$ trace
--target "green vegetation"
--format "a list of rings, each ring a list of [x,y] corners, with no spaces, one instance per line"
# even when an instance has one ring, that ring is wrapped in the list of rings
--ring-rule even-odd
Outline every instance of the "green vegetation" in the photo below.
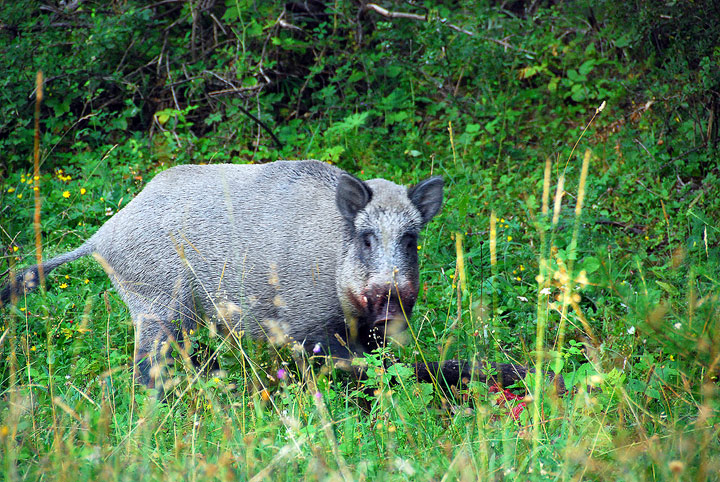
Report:
[[[720,221],[718,127],[720,118],[720,7],[717,2],[528,1],[384,2],[385,9],[414,14],[417,18],[392,17],[355,2],[215,2],[126,0],[109,2],[7,2],[0,6],[0,63],[2,67],[0,117],[0,274],[34,263],[38,245],[46,258],[78,246],[161,170],[180,163],[258,162],[309,157],[331,162],[364,178],[379,176],[410,184],[434,172],[445,177],[447,197],[443,211],[426,229],[420,250],[422,287],[409,342],[368,359],[377,368],[386,354],[407,361],[459,358],[534,364],[560,371],[574,392],[560,399],[529,380],[531,397],[516,421],[484,384],[447,395],[414,381],[405,373],[373,369],[363,385],[316,365],[302,375],[290,352],[243,339],[242,349],[231,349],[206,330],[191,336],[217,350],[225,374],[204,378],[177,361],[177,390],[161,405],[132,383],[133,332],[127,311],[99,265],[88,258],[54,271],[45,289],[0,311],[0,462],[5,480],[442,480],[717,480],[720,469]],[[39,177],[33,171],[35,84],[37,70],[46,78],[39,120]],[[36,206],[41,206],[39,246],[32,228]]]

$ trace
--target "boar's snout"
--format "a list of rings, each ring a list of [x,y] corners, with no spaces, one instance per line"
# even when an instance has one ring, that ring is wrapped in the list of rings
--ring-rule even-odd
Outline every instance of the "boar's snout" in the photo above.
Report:
[[[405,316],[403,313],[403,306],[402,306],[399,298],[395,296],[387,297],[388,296],[374,295],[380,297],[379,302],[372,311],[372,324],[375,326],[381,326],[391,321],[400,320],[405,321]]]
[[[387,285],[383,286],[375,286],[368,289],[364,296],[368,299],[367,308],[367,321],[375,327],[384,328],[391,326],[394,327],[393,331],[401,331],[405,329],[409,318],[416,300],[417,294],[411,286],[399,286],[393,283],[392,287]]]
[[[385,330],[391,326],[394,333],[402,331],[407,328],[407,324],[417,297],[417,291],[411,283],[401,285],[391,284],[371,285],[360,294],[353,295],[349,292],[346,293],[360,319],[361,324],[373,328]]]

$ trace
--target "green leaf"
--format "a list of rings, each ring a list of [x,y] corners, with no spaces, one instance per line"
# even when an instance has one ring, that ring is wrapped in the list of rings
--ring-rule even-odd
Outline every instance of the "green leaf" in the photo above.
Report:
[[[413,374],[413,369],[406,365],[400,364],[394,364],[387,369],[388,374],[404,380],[410,378]]]
[[[390,78],[394,78],[398,76],[402,71],[402,67],[395,65],[389,65],[386,69],[385,71],[386,75]]]
[[[249,88],[255,86],[259,83],[258,82],[257,78],[250,76],[243,78],[242,83],[243,87]]]
[[[557,77],[553,77],[548,84],[548,90],[553,93],[557,91],[558,84],[561,78]]]
[[[629,46],[631,42],[630,36],[626,34],[621,36],[613,41],[615,47],[619,48],[623,48]]]
[[[365,76],[364,72],[360,71],[353,71],[346,81],[346,82],[351,83],[357,82],[359,80],[363,79]]]
[[[659,391],[657,389],[653,388],[649,388],[645,391],[645,395],[652,398],[657,399],[661,399],[661,395]]]
[[[600,268],[601,264],[600,260],[595,257],[588,257],[583,260],[582,268],[586,271],[587,275],[596,271]]]
[[[466,132],[469,133],[476,133],[480,131],[481,127],[479,124],[471,123],[466,126]]]
[[[580,66],[579,71],[580,75],[581,75],[586,77],[593,69],[596,63],[595,60],[587,60]]]
[[[664,291],[672,295],[676,295],[678,292],[677,288],[676,288],[668,283],[659,280],[655,280],[656,284],[661,287]]]
[[[391,112],[386,115],[386,121],[390,124],[401,122],[409,118],[411,114],[406,111],[400,111],[398,112]]]
[[[576,102],[581,102],[586,100],[586,90],[583,84],[577,83],[572,86],[571,93],[571,98]]]
[[[230,22],[237,20],[239,16],[239,11],[237,6],[228,6],[224,13],[222,17],[222,19],[227,21]]]

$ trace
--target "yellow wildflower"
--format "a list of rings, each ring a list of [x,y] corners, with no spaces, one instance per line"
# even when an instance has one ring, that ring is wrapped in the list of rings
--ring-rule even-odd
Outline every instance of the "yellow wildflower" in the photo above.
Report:
[[[9,188],[8,188],[7,192],[10,193],[14,192],[15,190],[15,188],[11,187]]]
[[[512,236],[507,236],[507,238],[508,242],[512,241],[513,237],[512,239]]]
[[[13,252],[17,252],[19,250],[18,246],[13,246]]]
[[[60,286],[61,289],[64,289],[68,287],[69,286],[65,283],[62,283]]]
[[[36,346],[34,345],[29,349],[34,352],[35,350],[36,352]]]
[[[85,188],[81,188],[80,190],[80,194],[83,195],[87,192]]]
[[[22,195],[23,197],[22,193],[20,194],[18,194],[17,197],[18,199],[22,199]]]
[[[86,278],[84,281],[85,284],[88,284],[89,283],[89,279]]]
[[[64,191],[62,195],[65,198],[69,198],[70,196],[70,195],[69,191]]]

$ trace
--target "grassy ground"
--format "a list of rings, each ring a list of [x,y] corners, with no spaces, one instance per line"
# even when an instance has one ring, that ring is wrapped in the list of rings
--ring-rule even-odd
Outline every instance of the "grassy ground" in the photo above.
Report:
[[[368,382],[377,388],[376,396],[366,403],[356,384],[315,367],[313,372],[299,374],[290,354],[243,340],[243,350],[228,350],[206,334],[204,340],[219,349],[226,374],[204,379],[178,365],[178,388],[164,405],[131,386],[132,332],[124,307],[97,264],[85,259],[52,274],[47,293],[34,294],[3,313],[4,385],[2,419],[3,466],[8,479],[49,479],[103,478],[118,480],[294,479],[299,473],[308,478],[449,480],[497,478],[643,480],[712,479],[718,470],[717,358],[717,265],[712,265],[704,242],[663,243],[643,233],[629,233],[620,226],[595,222],[591,214],[601,194],[592,188],[603,160],[588,150],[583,159],[574,159],[561,186],[564,162],[540,163],[531,170],[531,182],[510,178],[505,186],[486,181],[476,196],[458,199],[453,195],[478,176],[450,163],[442,167],[450,183],[445,215],[430,225],[421,246],[423,295],[414,317],[410,344],[390,350],[405,360],[459,356],[547,366],[562,373],[573,391],[562,399],[533,386],[516,421],[510,414],[517,401],[504,403],[484,385],[474,385],[456,398],[444,399],[431,386],[415,384],[406,374],[397,373],[400,383],[388,386],[389,374],[380,372]],[[82,191],[83,181],[47,174],[41,179],[57,192],[59,210],[46,218],[59,224],[56,238],[44,240],[49,254],[74,245],[89,232],[81,221],[65,221],[99,203],[102,211],[114,209],[96,192]],[[476,212],[462,236],[448,220],[462,201]],[[27,176],[3,187],[20,194],[29,194]],[[678,217],[667,215],[662,229],[677,229]],[[483,199],[515,199],[491,208]],[[627,209],[642,209],[630,199],[625,199]]]
[[[720,469],[720,347],[720,216],[717,151],[699,141],[702,124],[674,104],[672,78],[659,76],[646,93],[632,89],[638,78],[654,76],[652,69],[599,54],[587,39],[569,41],[560,33],[585,28],[566,16],[560,29],[554,11],[539,19],[527,46],[552,64],[524,60],[522,51],[509,62],[507,81],[478,86],[462,80],[464,69],[447,73],[458,82],[450,108],[421,95],[422,82],[411,78],[412,102],[398,94],[370,115],[351,111],[339,120],[320,116],[285,126],[285,150],[224,151],[212,132],[198,138],[178,124],[151,138],[136,134],[99,147],[80,142],[56,151],[57,142],[41,143],[44,162],[36,179],[31,164],[15,160],[0,183],[0,245],[4,246],[3,271],[32,264],[39,248],[45,259],[78,246],[161,170],[178,162],[246,162],[284,157],[329,159],[365,179],[379,176],[410,184],[432,174],[444,176],[447,193],[443,211],[424,231],[420,251],[422,289],[406,344],[369,358],[371,378],[360,384],[315,362],[302,371],[289,351],[246,339],[233,349],[206,329],[192,335],[191,344],[217,350],[223,371],[203,378],[179,360],[175,367],[175,387],[164,404],[132,383],[133,331],[126,309],[98,263],[86,258],[55,270],[44,288],[0,312],[0,459],[4,480],[525,480],[717,480]],[[407,362],[461,358],[533,365],[561,373],[571,391],[560,398],[538,378],[528,379],[523,400],[505,399],[482,384],[472,383],[466,391],[445,394],[399,370],[387,373],[377,368],[386,354]],[[502,49],[483,57],[489,76]],[[481,118],[462,109],[466,98],[480,106]],[[37,212],[42,236],[36,239],[32,222]],[[215,132],[233,129],[238,121],[230,119]],[[557,78],[553,62],[567,62]],[[389,37],[400,30],[380,25]],[[652,97],[654,91],[671,92],[662,99]],[[454,39],[454,50],[471,43]]]

